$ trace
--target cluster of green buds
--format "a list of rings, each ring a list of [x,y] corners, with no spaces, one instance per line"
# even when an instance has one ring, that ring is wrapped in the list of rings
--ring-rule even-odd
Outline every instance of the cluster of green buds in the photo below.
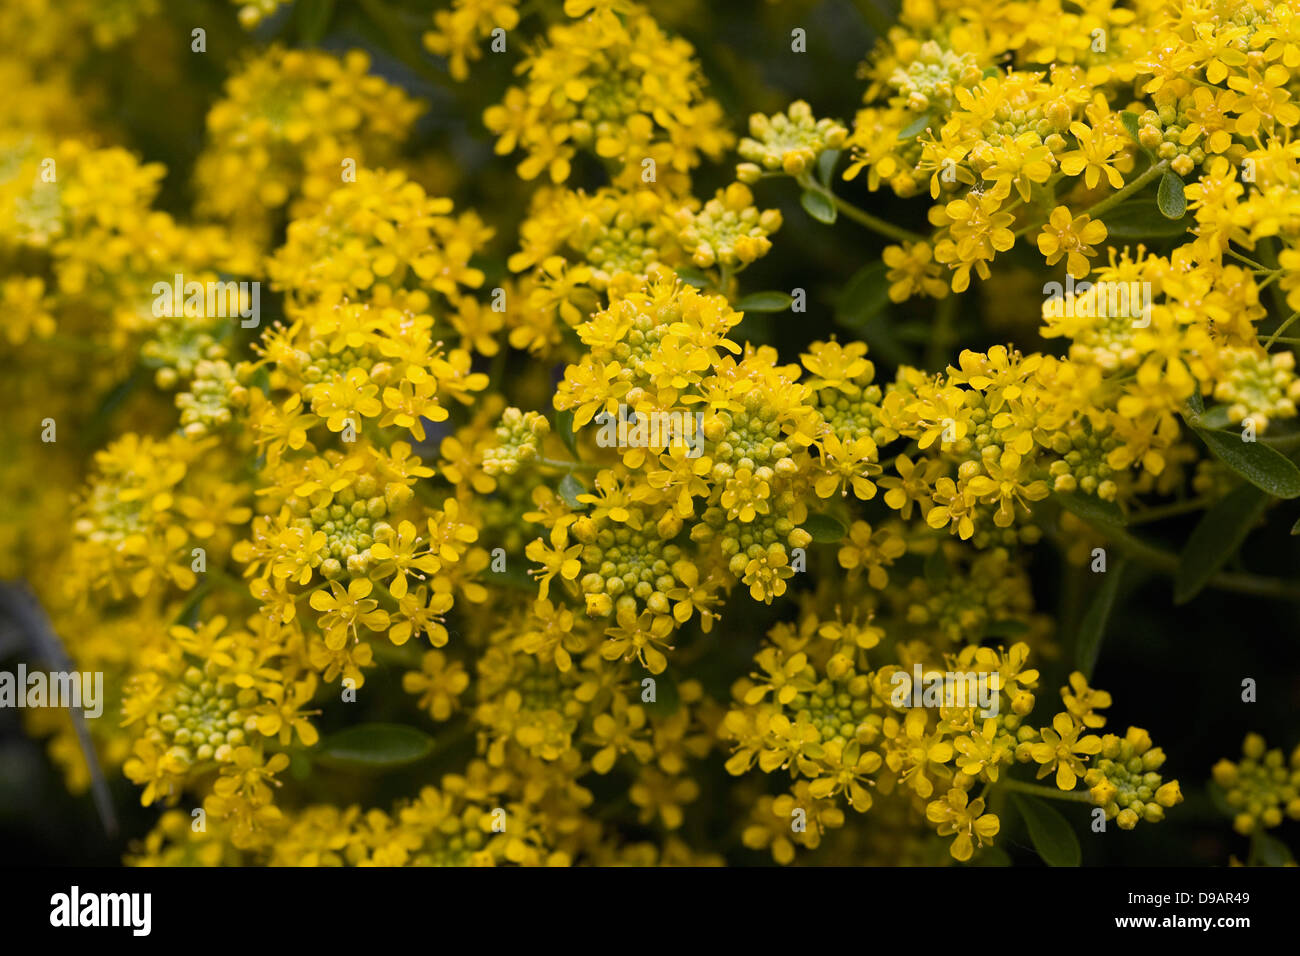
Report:
[[[1293,751],[1288,762],[1280,748],[1268,751],[1265,739],[1258,734],[1247,734],[1243,743],[1241,760],[1235,763],[1223,758],[1212,769],[1213,780],[1224,790],[1227,804],[1235,813],[1233,824],[1235,830],[1243,835],[1250,835],[1260,828],[1274,828],[1282,823],[1284,815],[1294,820],[1300,819],[1300,746]]]
[[[1164,819],[1164,811],[1182,802],[1183,797],[1177,780],[1164,782],[1158,771],[1165,761],[1165,755],[1159,747],[1153,747],[1149,734],[1140,728],[1130,727],[1123,739],[1111,733],[1103,736],[1101,750],[1093,766],[1089,768],[1084,778],[1093,802],[1104,810],[1107,819],[1115,819],[1121,829],[1133,829],[1139,821],[1154,823]]]
[[[484,451],[482,470],[492,476],[514,474],[524,465],[538,456],[540,443],[551,428],[546,417],[534,411],[524,412],[515,407],[507,407],[495,431],[499,444]]]
[[[193,379],[188,390],[176,395],[176,405],[180,412],[180,424],[186,436],[192,439],[198,439],[212,432],[225,429],[232,421],[232,409],[244,388],[236,380],[234,369],[224,359],[212,360],[204,359],[195,366]]]
[[[1052,449],[1062,457],[1050,463],[1049,471],[1054,491],[1068,493],[1079,491],[1112,502],[1118,493],[1119,487],[1113,477],[1117,472],[1107,463],[1110,452],[1122,443],[1118,437],[1078,427],[1068,432],[1058,432],[1051,437]]]
[[[173,693],[171,707],[159,715],[145,735],[165,753],[173,765],[191,768],[209,761],[226,762],[232,759],[235,748],[245,743],[249,722],[255,719],[247,708],[256,703],[256,691],[240,690],[233,685],[219,687],[198,668],[191,666],[182,674],[182,681]]]
[[[217,338],[212,322],[185,316],[161,318],[151,331],[150,338],[141,345],[141,355],[145,365],[155,369],[154,377],[157,388],[168,390],[195,376],[199,364],[205,360],[212,361],[224,358],[226,351]]]
[[[337,492],[326,502],[314,504],[302,498],[291,497],[287,503],[295,518],[295,523],[309,535],[319,531],[325,533],[327,557],[320,564],[320,573],[328,580],[338,579],[346,573],[350,576],[366,575],[373,562],[370,549],[382,533],[393,530],[386,518],[410,502],[414,492],[403,482],[382,483],[373,475],[366,474],[358,477],[354,484]]]
[[[902,106],[916,114],[932,113],[941,117],[951,111],[955,103],[956,90],[960,87],[974,87],[983,77],[983,71],[972,53],[957,53],[946,49],[932,39],[922,44],[915,58],[907,66],[896,69],[888,81],[897,91]]]
[[[1185,113],[1195,105],[1190,95],[1176,106],[1168,102],[1157,110],[1147,110],[1139,116],[1138,140],[1143,146],[1153,151],[1159,159],[1170,160],[1170,167],[1181,176],[1186,176],[1205,161],[1204,135],[1194,132],[1189,138],[1188,127],[1194,123]]]
[[[773,209],[761,211],[754,206],[752,193],[744,184],[736,182],[721,190],[696,213],[685,207],[676,213],[677,238],[682,247],[690,254],[695,265],[701,268],[710,268],[717,264],[730,268],[742,267],[765,255],[771,248],[770,236],[782,226],[781,212]]]
[[[764,171],[779,171],[791,176],[798,176],[814,165],[822,152],[841,148],[848,135],[848,130],[835,120],[815,118],[808,103],[801,100],[791,103],[786,113],[777,113],[770,117],[757,113],[751,116],[749,126],[751,137],[742,138],[738,148],[739,155],[748,162],[737,165],[736,176],[741,182],[751,184],[757,181]]]
[[[589,614],[606,617],[624,608],[637,612],[642,605],[657,615],[666,615],[672,610],[667,593],[680,586],[672,567],[685,556],[681,548],[664,540],[653,523],[640,531],[625,524],[597,529],[595,523],[585,516],[573,523],[573,535],[583,546],[582,558],[584,566],[598,569],[584,575],[579,583],[585,596],[586,608]]]
[[[1214,400],[1228,405],[1228,419],[1236,425],[1249,418],[1257,432],[1264,432],[1271,418],[1290,418],[1296,416],[1296,400],[1300,398],[1300,380],[1294,376],[1295,354],[1287,349],[1271,355],[1256,349],[1223,350],[1221,356],[1228,368],[1214,390]]]

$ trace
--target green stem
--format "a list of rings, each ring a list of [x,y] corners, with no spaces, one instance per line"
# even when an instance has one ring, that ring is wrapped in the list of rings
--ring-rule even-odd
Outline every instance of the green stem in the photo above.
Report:
[[[587,463],[575,461],[569,461],[540,457],[533,459],[539,465],[570,471],[579,470],[590,471],[594,471],[598,470],[600,466],[595,463]]]
[[[1281,272],[1274,243],[1269,239],[1265,239],[1259,244],[1258,251],[1261,259],[1265,266],[1274,273],[1260,288],[1270,284]],[[1273,285],[1271,292],[1274,307],[1278,316],[1287,314],[1286,294],[1280,285]]]
[[[1218,572],[1209,579],[1207,586],[1222,590],[1288,601],[1300,601],[1300,588],[1293,582],[1246,573]],[[1127,555],[1153,569],[1172,575],[1176,573],[1181,562],[1178,555],[1145,542],[1118,528],[1090,526],[1098,534],[1106,538]]]
[[[1142,189],[1162,174],[1169,166],[1169,160],[1162,160],[1151,166],[1143,173],[1114,193],[1081,212],[1095,219],[1100,216]],[[1035,222],[1025,226],[1016,232],[1015,236],[1020,237],[1042,226],[1044,222]]]
[[[929,241],[927,237],[895,225],[870,214],[853,204],[834,194],[827,191],[827,195],[835,205],[838,211],[850,219],[877,233],[901,242],[917,243]]]
[[[1204,509],[1210,505],[1215,499],[1208,496],[1203,496],[1183,501],[1175,502],[1165,505],[1148,508],[1129,517],[1129,525],[1158,521],[1170,517]]]
[[[1264,343],[1264,347],[1266,351],[1277,341],[1282,332],[1286,331],[1300,316],[1300,311],[1296,311],[1291,314],[1270,336]]]
[[[1092,802],[1090,794],[1086,791],[1062,791],[1056,788],[1007,778],[998,781],[996,786],[1007,791],[1018,792],[1046,798],[1073,802],[1088,803]]]
[[[1266,272],[1270,271],[1263,265],[1241,254],[1232,248],[1224,250],[1230,255],[1242,262],[1252,267],[1261,272]]]

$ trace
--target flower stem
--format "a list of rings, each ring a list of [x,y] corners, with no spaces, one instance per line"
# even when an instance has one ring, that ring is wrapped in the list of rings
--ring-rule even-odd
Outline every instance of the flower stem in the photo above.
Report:
[[[1099,201],[1089,208],[1082,211],[1081,215],[1085,214],[1094,219],[1107,212],[1146,186],[1163,173],[1169,166],[1169,160],[1161,160],[1151,166],[1139,176],[1111,195]],[[1043,221],[1028,224],[1015,232],[1016,237],[1023,236],[1041,226]]]
[[[1300,601],[1300,588],[1293,582],[1246,573],[1218,572],[1209,579],[1207,586],[1222,590],[1287,601]],[[1178,555],[1143,541],[1118,528],[1090,526],[1093,530],[1110,541],[1123,552],[1135,560],[1155,570],[1172,575],[1176,573],[1180,563]]]
[[[1300,311],[1296,311],[1291,314],[1269,337],[1264,343],[1264,347],[1266,351],[1272,347],[1274,343],[1278,341],[1281,333],[1287,330],[1300,316]]]
[[[1215,500],[1207,495],[1195,498],[1171,503],[1166,505],[1148,508],[1133,514],[1129,518],[1129,525],[1162,520],[1166,518],[1204,509]]]
[[[598,469],[599,465],[592,463],[586,463],[578,461],[569,461],[540,457],[533,459],[539,465],[570,471],[579,470],[590,471],[594,471]]]
[[[916,243],[928,241],[927,237],[895,225],[877,217],[836,195],[827,191],[828,195],[840,213],[869,229],[889,238],[902,242]]]
[[[1051,799],[1085,803],[1092,803],[1091,797],[1087,791],[1062,791],[1056,788],[1007,778],[998,781],[996,786],[1005,790],[1033,795]]]

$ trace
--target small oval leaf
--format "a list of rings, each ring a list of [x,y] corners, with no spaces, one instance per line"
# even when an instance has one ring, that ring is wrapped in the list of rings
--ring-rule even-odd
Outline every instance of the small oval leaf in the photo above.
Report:
[[[829,149],[822,152],[818,158],[816,166],[818,179],[825,186],[829,188],[834,168],[842,152],[841,150]]]
[[[339,769],[381,771],[411,764],[426,758],[433,751],[434,741],[431,736],[413,727],[395,724],[371,723],[350,727],[324,739],[314,757],[323,766]]]
[[[825,193],[810,189],[804,191],[801,196],[801,204],[805,211],[815,219],[826,224],[833,224],[837,217],[837,211],[833,202]]]
[[[1122,111],[1120,115],[1121,122],[1124,128],[1134,142],[1141,146],[1139,135],[1140,121],[1137,113],[1130,111]]]
[[[1031,841],[1039,855],[1050,867],[1076,867],[1081,864],[1082,854],[1076,834],[1066,819],[1054,808],[1044,800],[1033,796],[1013,792],[1011,796],[1025,821]]]
[[[899,132],[897,139],[900,141],[904,141],[912,139],[919,135],[933,123],[933,118],[931,114],[927,113],[916,118]]]
[[[847,535],[847,527],[838,519],[828,514],[810,514],[801,526],[812,536],[814,542],[821,543],[838,543]]]
[[[586,493],[587,489],[581,480],[570,472],[564,475],[559,484],[558,493],[569,507],[575,510],[586,510],[586,504],[578,501],[577,496]]]
[[[776,312],[788,310],[794,301],[790,295],[777,291],[762,291],[745,296],[734,304],[735,310],[742,312]]]
[[[1157,193],[1157,206],[1164,217],[1171,220],[1180,220],[1185,215],[1187,207],[1183,179],[1171,170],[1166,170],[1160,181]]]
[[[1300,497],[1300,471],[1292,461],[1275,449],[1264,443],[1243,441],[1240,434],[1195,427],[1193,429],[1215,456],[1236,473],[1257,487],[1276,497],[1286,499]]]
[[[708,288],[712,286],[712,282],[706,273],[699,269],[694,267],[679,267],[674,270],[678,277],[686,284],[696,288]]]

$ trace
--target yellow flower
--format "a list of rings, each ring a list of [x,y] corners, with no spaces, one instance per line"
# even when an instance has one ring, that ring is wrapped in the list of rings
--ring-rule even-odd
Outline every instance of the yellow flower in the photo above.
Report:
[[[950,848],[951,857],[960,862],[967,862],[972,856],[976,845],[983,846],[986,841],[991,843],[1000,829],[1000,821],[996,815],[984,812],[985,803],[983,799],[970,800],[966,791],[958,788],[951,788],[942,799],[930,802],[926,808],[926,816],[929,821],[938,825],[937,831],[940,836],[957,834]]]
[[[1108,231],[1102,221],[1093,221],[1086,213],[1073,217],[1066,206],[1057,206],[1052,212],[1037,241],[1039,251],[1045,256],[1048,266],[1053,265],[1064,257],[1067,261],[1067,271],[1076,278],[1084,278],[1092,269],[1087,257],[1095,257],[1096,252],[1092,247],[1105,240]]]

